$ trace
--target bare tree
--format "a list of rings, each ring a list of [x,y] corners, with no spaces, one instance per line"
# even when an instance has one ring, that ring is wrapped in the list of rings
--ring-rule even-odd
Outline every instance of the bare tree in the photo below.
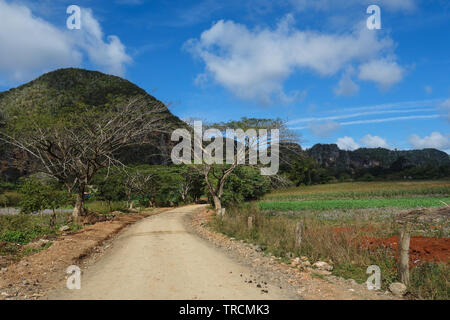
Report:
[[[125,169],[125,184],[127,188],[127,196],[130,210],[133,208],[133,201],[131,201],[131,196],[133,192],[143,198],[150,193],[151,195],[152,191],[151,182],[157,178],[157,176],[155,173],[136,170],[129,172]],[[153,204],[149,202],[150,206]]]
[[[0,139],[26,151],[37,158],[44,167],[46,172],[65,184],[70,192],[76,192],[77,198],[73,213],[74,220],[86,214],[84,203],[84,193],[91,179],[99,169],[121,164],[115,155],[119,149],[126,146],[151,142],[148,136],[160,132],[167,132],[170,114],[165,106],[157,100],[150,100],[143,96],[135,96],[125,100],[116,100],[104,106],[79,106],[78,110],[70,109],[65,115],[64,110],[53,110],[47,106],[38,106],[27,110],[9,109],[6,115],[6,124],[0,135]]]
[[[224,123],[213,124],[205,126],[206,132],[210,131],[210,140],[215,140],[209,145],[205,145],[204,140],[203,130],[200,135],[195,135],[195,125],[189,124],[194,127],[194,144],[192,150],[194,154],[194,163],[199,164],[192,167],[204,176],[208,190],[213,200],[217,215],[224,215],[224,210],[222,207],[222,199],[225,183],[228,177],[240,166],[251,166],[259,168],[263,172],[269,170],[263,167],[270,163],[262,159],[261,156],[264,152],[267,159],[269,151],[272,158],[279,160],[279,156],[278,152],[280,143],[290,144],[297,141],[297,135],[287,129],[282,120],[244,118],[239,121],[232,121]],[[279,176],[274,171],[274,174],[268,173],[268,177],[279,184],[285,184],[286,180]],[[267,131],[277,129],[276,137]],[[223,148],[226,144],[226,158],[224,155]],[[268,134],[260,134],[265,131]],[[221,138],[225,137],[225,143]],[[259,161],[257,158],[258,154],[260,156]],[[215,147],[210,147],[215,144]],[[202,155],[198,154],[200,151]]]

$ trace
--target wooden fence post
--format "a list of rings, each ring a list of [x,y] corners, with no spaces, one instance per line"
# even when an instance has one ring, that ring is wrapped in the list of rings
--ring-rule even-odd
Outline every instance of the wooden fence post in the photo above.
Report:
[[[252,229],[253,227],[253,218],[254,217],[250,216],[248,218],[248,229]]]
[[[398,243],[399,249],[399,255],[398,274],[400,282],[407,286],[408,286],[409,282],[409,255],[410,239],[410,235],[408,231],[406,225],[400,233],[399,244]]]
[[[302,221],[299,221],[296,226],[295,235],[295,247],[298,248],[300,247],[302,239],[302,235],[303,223]]]

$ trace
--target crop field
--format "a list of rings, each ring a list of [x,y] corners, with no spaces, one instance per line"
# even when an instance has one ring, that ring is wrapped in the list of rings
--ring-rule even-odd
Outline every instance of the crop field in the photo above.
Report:
[[[303,201],[282,201],[260,202],[259,205],[261,209],[268,210],[294,211],[299,210],[321,210],[344,209],[358,209],[381,208],[415,209],[420,208],[440,207],[446,204],[450,203],[450,197],[415,197],[411,198],[392,198],[352,199],[321,200]]]
[[[415,209],[422,208],[441,207],[450,204],[450,181],[446,181],[370,182],[363,182],[343,183],[309,186],[305,186],[278,191],[267,195],[259,203],[260,208],[264,210],[296,211],[305,210],[361,209],[380,208]]]
[[[319,199],[317,200],[334,199],[348,199],[371,198],[387,198],[406,197],[429,196],[440,196],[448,197],[450,194],[450,180],[444,180],[440,181],[402,181],[398,182],[394,181],[384,182],[351,182],[298,187],[278,190],[265,196],[263,201],[283,201],[306,200]]]
[[[411,283],[409,289],[411,299],[448,299],[450,295],[449,283],[450,275],[450,223],[449,219],[450,207],[450,180],[438,181],[361,182],[306,186],[276,191],[267,195],[259,201],[231,209],[225,218],[214,221],[213,226],[216,230],[236,238],[266,246],[270,253],[285,259],[292,256],[306,256],[312,262],[320,260],[331,262],[334,266],[333,274],[362,283],[367,280],[366,269],[368,265],[378,265],[382,271],[383,290],[391,283],[397,281],[397,248],[399,232],[407,221],[411,238],[410,253]],[[300,247],[295,245],[296,224],[302,222],[302,242]],[[247,227],[247,219],[251,216],[254,222],[251,229]]]

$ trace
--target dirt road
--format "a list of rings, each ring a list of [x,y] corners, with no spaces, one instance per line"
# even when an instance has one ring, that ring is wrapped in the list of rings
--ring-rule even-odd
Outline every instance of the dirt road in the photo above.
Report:
[[[110,249],[93,265],[83,271],[80,290],[70,290],[66,288],[62,288],[48,295],[45,299],[287,299],[294,298],[286,291],[277,286],[249,283],[244,280],[251,274],[251,270],[233,260],[207,242],[188,232],[183,223],[183,217],[199,208],[198,204],[175,209],[167,212],[144,219],[131,226],[121,234]]]

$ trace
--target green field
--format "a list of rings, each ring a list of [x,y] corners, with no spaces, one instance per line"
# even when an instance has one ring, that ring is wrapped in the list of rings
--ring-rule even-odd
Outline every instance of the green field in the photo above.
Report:
[[[446,197],[450,196],[450,180],[442,180],[438,181],[407,181],[353,182],[340,183],[298,187],[278,190],[265,196],[263,200],[278,201],[308,200],[317,199],[346,199],[369,198],[375,197],[386,198],[417,196],[441,196]]]
[[[355,199],[349,200],[345,199],[323,200],[301,201],[284,201],[262,202],[259,203],[260,208],[264,210],[294,211],[301,210],[323,210],[346,209],[358,209],[381,208],[389,208],[408,209],[421,208],[440,207],[445,206],[445,203],[450,204],[450,197],[441,197],[437,198],[431,197],[415,197],[413,198],[389,198],[385,199],[381,198],[365,199]]]
[[[408,209],[438,207],[444,206],[450,203],[450,181],[446,180],[440,181],[406,181],[372,182],[353,182],[308,186],[304,186],[276,191],[265,196],[259,203],[260,208],[266,210],[293,211],[302,210],[368,209],[371,208],[389,208]]]

